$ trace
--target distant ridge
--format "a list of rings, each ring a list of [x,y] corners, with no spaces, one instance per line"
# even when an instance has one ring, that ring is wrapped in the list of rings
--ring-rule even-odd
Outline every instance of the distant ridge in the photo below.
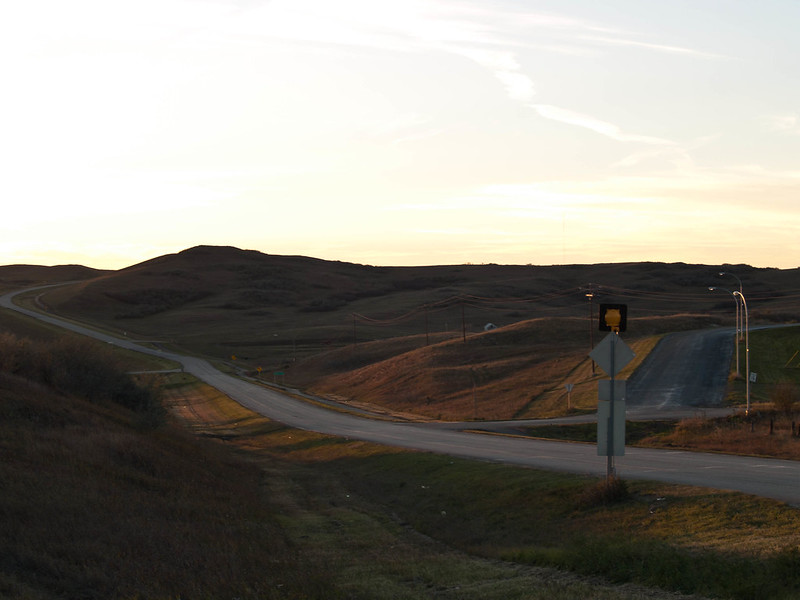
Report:
[[[588,292],[597,301],[629,302],[635,318],[638,305],[650,314],[674,314],[731,303],[731,299],[709,293],[708,286],[732,287],[737,281],[718,277],[720,271],[732,272],[743,281],[745,293],[756,311],[764,302],[776,309],[800,291],[800,270],[759,269],[745,265],[703,265],[679,263],[640,262],[541,266],[484,264],[407,267],[373,266],[301,256],[275,255],[228,246],[198,245],[173,254],[163,255],[113,272],[72,265],[49,267],[14,265],[0,268],[0,280],[15,284],[80,280],[85,283],[53,298],[54,308],[101,320],[140,319],[157,315],[174,319],[187,310],[215,318],[274,316],[267,329],[284,329],[308,322],[310,313],[331,315],[336,322],[355,314],[383,321],[453,298],[475,305],[510,301],[501,312],[527,313],[512,309],[512,303],[528,302],[528,307],[546,299],[547,310],[562,309],[572,316],[586,315]],[[487,315],[485,322],[509,323],[509,315]]]
[[[17,285],[34,285],[40,283],[54,283],[90,279],[113,271],[100,270],[80,265],[67,265],[47,266],[16,264],[14,265],[0,266],[0,282]]]

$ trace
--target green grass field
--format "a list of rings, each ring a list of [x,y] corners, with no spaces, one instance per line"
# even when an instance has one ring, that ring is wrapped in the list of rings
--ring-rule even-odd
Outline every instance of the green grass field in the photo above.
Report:
[[[785,382],[796,386],[800,384],[800,327],[795,326],[775,329],[763,329],[751,331],[749,336],[750,352],[750,371],[756,374],[756,381],[751,384],[751,403],[768,403],[772,402],[771,393],[775,386]],[[745,341],[739,343],[740,357],[740,370],[743,378],[734,382],[731,391],[732,400],[737,404],[743,404],[745,400],[746,387],[745,383],[746,349]],[[731,367],[735,372],[735,364]]]

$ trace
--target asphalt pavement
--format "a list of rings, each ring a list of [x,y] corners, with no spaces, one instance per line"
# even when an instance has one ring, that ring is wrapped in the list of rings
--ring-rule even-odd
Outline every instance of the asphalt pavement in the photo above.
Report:
[[[689,407],[719,407],[723,405],[734,347],[735,328],[719,328],[719,329],[673,333],[663,337],[628,380],[626,402],[629,408],[642,408],[647,407],[663,410],[671,410]]]

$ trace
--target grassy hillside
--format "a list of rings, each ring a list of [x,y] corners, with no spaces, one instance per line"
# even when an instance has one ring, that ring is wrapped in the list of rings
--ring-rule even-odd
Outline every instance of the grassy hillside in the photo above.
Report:
[[[41,266],[37,265],[6,265],[0,267],[0,291],[17,288],[24,287],[90,279],[109,272],[78,265]]]
[[[261,471],[210,445],[200,444],[175,428],[142,432],[133,414],[117,406],[91,403],[74,396],[66,396],[29,381],[3,373],[0,377],[0,438],[2,442],[0,509],[3,527],[0,567],[0,597],[37,599],[78,598],[218,598],[239,596],[245,598],[321,597],[323,572],[295,556],[275,518],[261,500]]]
[[[600,302],[624,302],[630,307],[627,340],[646,353],[658,334],[683,329],[733,324],[734,302],[729,293],[708,291],[709,284],[736,289],[735,280],[718,275],[725,268],[742,278],[752,322],[792,322],[800,315],[800,270],[755,269],[745,265],[725,266],[649,263],[552,266],[512,265],[465,265],[418,267],[376,267],[298,257],[276,256],[233,248],[200,246],[66,286],[40,292],[30,302],[132,337],[225,360],[262,376],[353,402],[376,403],[391,411],[413,412],[434,418],[484,419],[563,414],[567,411],[564,384],[574,384],[571,409],[581,410],[593,407],[594,394],[588,393],[599,373],[592,373],[587,353],[600,338],[595,318]],[[499,328],[483,332],[489,323]]]
[[[588,355],[588,339],[584,339],[586,322],[576,318],[530,320],[463,338],[458,337],[407,350],[392,340],[367,343],[322,354],[300,362],[287,373],[293,383],[296,379],[315,393],[355,402],[375,404],[394,412],[413,413],[436,419],[454,420],[469,419],[505,419],[564,414],[567,410],[565,382],[575,383],[573,410],[591,410],[596,400],[596,394],[582,394],[583,389],[596,389],[596,381],[603,373],[598,369],[593,376]]]
[[[488,323],[503,326],[535,318],[583,317],[588,320],[590,306],[596,310],[598,302],[627,302],[631,318],[664,316],[682,313],[716,314],[733,320],[733,299],[722,292],[710,293],[708,285],[734,286],[735,282],[718,276],[719,266],[649,263],[554,266],[511,265],[463,265],[420,267],[376,267],[298,257],[277,256],[225,247],[195,247],[173,255],[164,256],[72,286],[47,292],[40,300],[57,311],[95,321],[137,337],[160,340],[212,356],[237,358],[270,370],[284,368],[295,359],[355,343],[402,336],[469,335],[481,332]],[[753,269],[739,264],[731,268],[743,280],[754,318],[796,319],[800,305],[800,270]],[[589,290],[595,295],[591,304],[586,297]]]

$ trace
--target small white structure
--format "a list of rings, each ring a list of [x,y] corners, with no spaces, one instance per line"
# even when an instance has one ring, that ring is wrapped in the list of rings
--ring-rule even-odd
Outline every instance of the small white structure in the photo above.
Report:
[[[493,330],[497,328],[497,326],[492,323],[487,323],[484,327],[484,332]]]

